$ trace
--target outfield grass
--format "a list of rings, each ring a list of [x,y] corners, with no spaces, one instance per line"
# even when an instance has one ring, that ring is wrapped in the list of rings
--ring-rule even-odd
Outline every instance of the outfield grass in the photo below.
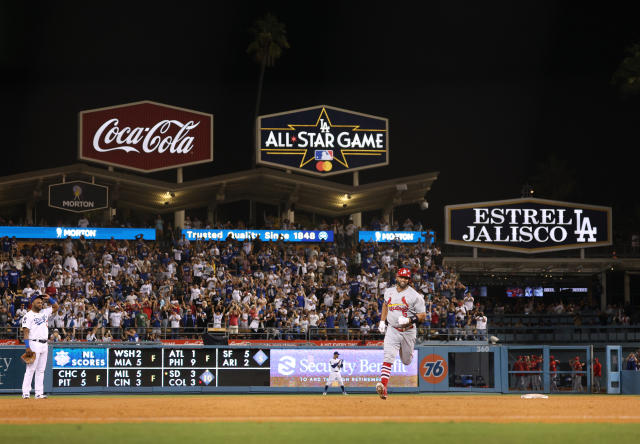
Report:
[[[176,423],[172,424],[144,423],[126,424],[111,424],[4,425],[0,425],[0,436],[3,443],[86,444],[143,443],[199,444],[210,443],[224,443],[267,444],[271,443],[336,444],[346,443],[353,444],[367,442],[375,444],[410,442],[489,444],[538,443],[551,444],[556,442],[564,444],[592,442],[599,443],[636,442],[638,435],[638,424],[533,424],[529,423],[499,424],[475,423],[226,423]]]

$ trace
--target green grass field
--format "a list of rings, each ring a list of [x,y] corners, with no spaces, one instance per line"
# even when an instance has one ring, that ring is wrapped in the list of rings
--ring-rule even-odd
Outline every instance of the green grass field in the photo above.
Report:
[[[377,444],[406,442],[487,444],[492,443],[508,444],[519,443],[560,443],[564,444],[592,442],[599,443],[635,442],[640,434],[637,424],[540,424],[524,423],[503,424],[469,423],[275,423],[193,423],[169,424],[147,423],[28,425],[0,425],[0,438],[3,443],[25,443],[68,444],[83,443],[100,444],[129,443],[169,443],[173,444],[194,443],[231,443],[262,444],[277,443],[332,444],[369,442]]]

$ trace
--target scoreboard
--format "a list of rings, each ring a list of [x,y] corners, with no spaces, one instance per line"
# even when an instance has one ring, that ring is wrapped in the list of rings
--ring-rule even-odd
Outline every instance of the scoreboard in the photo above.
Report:
[[[181,388],[239,386],[270,386],[270,349],[230,348],[177,347],[148,348],[142,347],[67,348],[52,347],[52,388],[97,387],[125,388],[130,387],[176,387]]]

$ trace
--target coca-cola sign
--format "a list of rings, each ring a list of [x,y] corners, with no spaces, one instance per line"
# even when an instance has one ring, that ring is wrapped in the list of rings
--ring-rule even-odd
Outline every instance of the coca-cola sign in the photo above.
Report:
[[[81,111],[79,118],[79,158],[86,160],[147,173],[213,161],[213,115],[148,101],[143,101],[110,107]]]

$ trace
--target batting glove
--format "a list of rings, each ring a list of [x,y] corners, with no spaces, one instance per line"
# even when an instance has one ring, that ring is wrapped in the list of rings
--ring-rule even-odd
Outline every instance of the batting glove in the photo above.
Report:
[[[379,324],[379,325],[378,329],[381,334],[385,333],[386,327],[386,322],[381,320]]]

